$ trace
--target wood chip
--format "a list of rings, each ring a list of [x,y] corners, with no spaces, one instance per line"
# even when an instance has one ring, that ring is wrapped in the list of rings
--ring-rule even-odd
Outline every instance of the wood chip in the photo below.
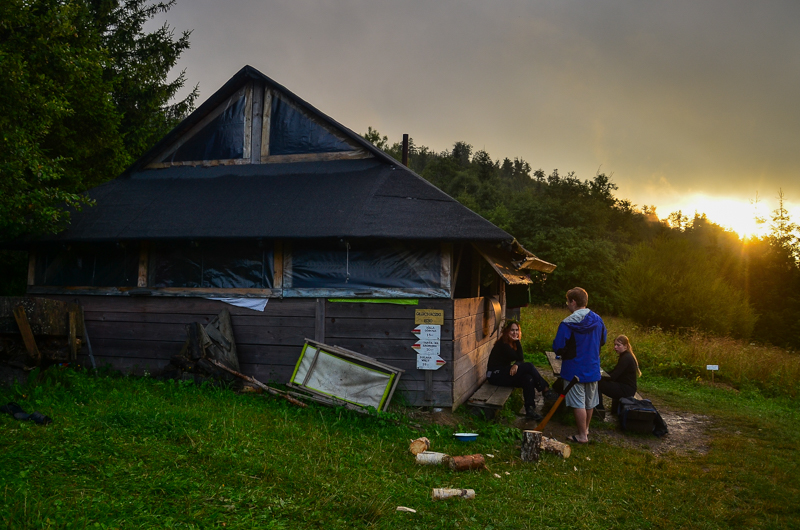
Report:
[[[417,513],[416,510],[413,509],[408,507],[402,506],[397,506],[396,511],[411,513]]]

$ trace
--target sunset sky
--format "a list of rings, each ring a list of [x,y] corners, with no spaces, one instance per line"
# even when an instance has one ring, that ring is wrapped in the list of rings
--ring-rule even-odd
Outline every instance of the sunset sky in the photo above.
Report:
[[[354,131],[364,133],[370,125],[396,142],[407,132],[420,144],[440,152],[460,140],[486,151],[495,159],[520,157],[549,173],[555,168],[589,180],[598,171],[613,175],[620,198],[655,206],[661,218],[678,209],[690,217],[698,210],[717,222],[745,232],[755,213],[751,200],[758,194],[760,215],[768,216],[776,207],[780,188],[796,223],[800,218],[800,1],[688,1],[684,2],[485,0],[388,1],[380,0],[182,0],[164,17],[177,30],[192,29],[191,47],[180,62],[191,84],[199,83],[201,103],[246,63],[253,66]]]

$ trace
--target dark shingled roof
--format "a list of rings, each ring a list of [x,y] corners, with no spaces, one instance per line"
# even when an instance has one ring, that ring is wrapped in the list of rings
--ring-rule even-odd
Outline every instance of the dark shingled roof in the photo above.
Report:
[[[45,239],[49,241],[98,241],[152,239],[253,238],[323,238],[332,237],[379,238],[458,241],[510,241],[512,237],[405,168],[392,166],[373,158],[322,162],[203,167],[176,167],[159,170],[148,170],[113,180],[90,191],[98,205],[74,214],[70,229]]]
[[[91,190],[89,194],[98,204],[73,213],[71,226],[60,234],[36,239],[41,242],[230,238],[386,238],[412,240],[510,242],[513,237],[462,205],[353,132],[320,112],[284,88],[251,67],[245,67],[206,102],[118,178]],[[262,81],[348,140],[371,153],[371,159],[236,165],[208,167],[177,166],[164,169],[144,169],[149,162],[244,84],[253,79]]]

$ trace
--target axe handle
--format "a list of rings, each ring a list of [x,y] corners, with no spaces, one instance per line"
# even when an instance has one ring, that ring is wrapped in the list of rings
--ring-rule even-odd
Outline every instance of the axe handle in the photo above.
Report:
[[[575,384],[579,382],[578,376],[574,376],[573,378],[567,386],[559,396],[557,400],[553,406],[545,417],[540,424],[536,426],[534,430],[542,432],[543,430],[562,402],[567,394]]]

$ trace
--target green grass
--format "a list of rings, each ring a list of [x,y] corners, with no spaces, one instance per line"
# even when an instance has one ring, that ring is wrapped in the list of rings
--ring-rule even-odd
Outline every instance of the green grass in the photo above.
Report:
[[[467,529],[534,528],[797,528],[800,523],[800,483],[796,449],[800,444],[797,405],[788,397],[766,397],[757,388],[743,391],[714,387],[697,380],[648,373],[641,383],[645,394],[672,408],[711,416],[711,451],[654,456],[647,450],[600,443],[575,448],[567,461],[548,455],[534,465],[519,461],[518,432],[502,423],[486,423],[459,412],[457,428],[426,424],[420,432],[402,423],[404,409],[398,407],[386,418],[367,417],[344,410],[313,406],[303,410],[280,399],[146,378],[95,376],[58,368],[24,387],[0,388],[0,402],[16,401],[29,411],[38,410],[52,417],[55,423],[45,427],[0,416],[0,525],[10,528],[332,528]],[[453,454],[490,453],[489,471],[455,473],[441,467],[417,467],[407,449],[409,439],[422,435],[429,437],[435,450]],[[431,489],[439,487],[475,488],[476,500],[430,501]],[[549,336],[555,330],[526,313],[525,341],[546,340],[533,335],[537,325]],[[477,430],[482,436],[473,444],[456,443],[451,434],[463,429]],[[394,511],[398,504],[416,509],[416,515]]]

